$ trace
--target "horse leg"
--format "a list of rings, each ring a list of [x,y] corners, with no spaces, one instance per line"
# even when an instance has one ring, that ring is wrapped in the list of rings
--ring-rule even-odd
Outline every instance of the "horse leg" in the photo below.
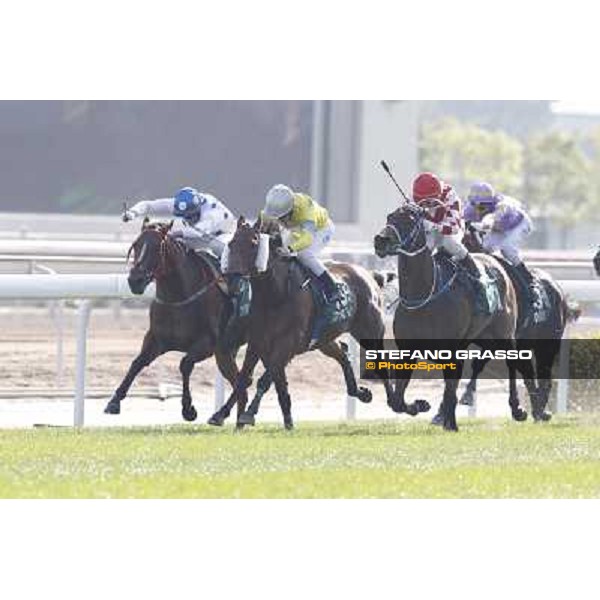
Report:
[[[348,396],[357,398],[364,403],[370,403],[372,400],[372,393],[368,388],[357,385],[355,374],[347,353],[347,347],[343,344],[332,340],[318,349],[327,356],[333,358],[341,366],[345,381],[347,394]]]
[[[196,363],[204,360],[210,356],[213,352],[209,339],[204,338],[194,344],[185,356],[181,359],[179,368],[182,378],[182,388],[183,388],[181,401],[182,407],[182,415],[185,421],[194,421],[197,417],[197,412],[192,403],[192,398],[190,386],[190,382],[191,374]]]
[[[251,381],[251,376],[258,361],[258,357],[249,343],[247,349],[242,369],[238,374],[233,357],[233,353],[229,354],[234,365],[232,366],[225,350],[223,354],[219,351],[217,360],[221,362],[220,366],[229,365],[226,376],[232,384],[233,389],[232,393],[223,406],[209,418],[208,423],[217,426],[222,426],[224,422],[229,416],[234,405],[237,403],[238,407],[238,417],[243,411],[247,402],[247,389],[250,385]],[[235,367],[235,377],[233,375]]]
[[[536,347],[535,354],[538,376],[538,403],[537,407],[532,405],[532,409],[533,417],[536,422],[541,421],[549,421],[553,415],[545,410],[549,399],[552,383],[552,366],[560,348],[559,346],[548,349],[544,349]]]
[[[484,369],[490,359],[487,358],[483,359],[474,359],[472,363],[472,375],[459,402],[462,405],[473,406],[476,401],[477,383],[479,375]]]
[[[443,428],[448,431],[458,431],[456,419],[457,391],[462,373],[464,361],[458,360],[456,364],[456,371],[452,372],[448,369],[444,369],[445,389],[442,403],[440,408],[443,419]]]
[[[276,390],[281,411],[283,416],[284,426],[286,430],[292,430],[294,426],[291,411],[291,398],[288,389],[288,384],[284,367],[279,368],[279,367],[272,370],[271,371]]]
[[[255,417],[260,407],[261,400],[272,384],[272,379],[268,370],[266,370],[257,382],[256,391],[255,395],[247,410],[238,416],[238,423],[242,425],[248,425],[255,426]]]
[[[401,375],[397,377],[394,392],[391,397],[388,395],[388,405],[395,413],[405,413],[411,416],[415,416],[420,413],[430,411],[430,404],[425,400],[419,399],[412,403],[406,403],[405,398],[406,390],[410,382],[412,375],[412,370],[401,371]]]
[[[104,410],[105,414],[120,414],[120,402],[124,399],[134,380],[141,371],[163,353],[160,349],[156,340],[149,330],[144,338],[141,350],[137,357],[133,360],[127,373],[122,381],[107,404]]]

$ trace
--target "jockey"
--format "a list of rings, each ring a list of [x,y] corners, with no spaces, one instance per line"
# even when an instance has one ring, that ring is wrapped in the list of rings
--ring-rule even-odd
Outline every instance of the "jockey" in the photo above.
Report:
[[[537,299],[537,290],[534,284],[534,276],[524,263],[519,249],[525,238],[532,230],[532,222],[524,208],[518,200],[495,192],[493,187],[488,182],[477,182],[472,185],[468,197],[468,201],[464,211],[465,220],[472,223],[480,223],[480,227],[485,234],[483,240],[483,247],[485,251],[491,253],[499,250],[505,259],[512,264],[523,278],[532,293],[532,298]]]
[[[464,231],[464,224],[461,213],[461,201],[455,190],[432,173],[425,172],[418,175],[413,182],[413,199],[415,203],[426,211],[424,223],[427,237],[427,242],[430,249],[442,247],[474,278],[480,279],[480,272],[472,257],[462,242]]]
[[[306,194],[294,192],[289,186],[279,184],[274,186],[268,191],[263,215],[268,218],[275,219],[281,224],[284,230],[282,238],[289,251],[296,254],[300,263],[310,271],[322,292],[325,302],[323,314],[319,316],[313,330],[310,348],[316,343],[337,305],[339,298],[338,287],[318,255],[329,243],[334,233],[334,226],[329,216],[328,211]]]
[[[210,194],[202,193],[191,187],[186,187],[179,190],[173,198],[158,199],[150,201],[141,201],[125,211],[122,216],[124,223],[140,217],[180,218],[185,227],[172,233],[176,237],[181,237],[188,247],[195,250],[201,250],[210,249],[219,259],[236,226],[236,221],[231,211],[220,201]]]

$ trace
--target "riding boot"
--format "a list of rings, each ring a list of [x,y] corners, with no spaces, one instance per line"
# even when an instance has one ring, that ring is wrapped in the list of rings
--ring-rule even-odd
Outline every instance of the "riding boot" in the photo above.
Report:
[[[338,288],[335,282],[328,271],[326,269],[321,275],[317,277],[324,295],[325,299],[327,303],[331,304],[337,300],[338,296]]]

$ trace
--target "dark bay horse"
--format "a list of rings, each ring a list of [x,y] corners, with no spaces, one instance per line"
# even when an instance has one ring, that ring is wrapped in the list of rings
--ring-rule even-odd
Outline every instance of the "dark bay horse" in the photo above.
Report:
[[[543,288],[547,300],[543,318],[537,321],[529,314],[531,301],[526,284],[509,262],[500,257],[496,257],[504,267],[514,286],[518,303],[518,313],[516,333],[518,350],[531,350],[534,355],[533,369],[538,385],[539,396],[532,398],[532,415],[535,421],[550,421],[551,415],[545,410],[550,395],[552,383],[552,367],[560,351],[561,340],[567,323],[576,320],[580,314],[580,310],[576,303],[569,301],[559,284],[546,272],[540,269],[530,269]],[[475,359],[472,364],[472,375],[459,403],[469,405],[474,404],[478,377],[489,360],[483,359]],[[483,252],[483,246],[480,234],[473,226],[468,226],[464,239],[465,246],[472,252]]]
[[[310,340],[313,320],[318,309],[311,291],[306,283],[307,275],[295,260],[281,253],[281,239],[276,235],[270,236],[268,261],[264,272],[258,273],[255,266],[263,224],[259,220],[252,226],[241,217],[230,245],[227,272],[231,276],[249,278],[252,288],[252,300],[248,323],[248,347],[240,375],[240,382],[227,402],[209,421],[221,424],[237,401],[241,424],[253,422],[255,403],[247,415],[242,412],[247,402],[247,381],[259,360],[263,362],[275,385],[286,428],[292,429],[291,399],[286,376],[286,367],[294,357],[307,351]],[[346,283],[353,298],[354,309],[348,317],[327,330],[317,346],[320,351],[336,360],[342,367],[349,393],[357,387],[352,367],[343,348],[335,339],[347,331],[357,340],[383,338],[385,328],[382,311],[382,297],[380,287],[374,278],[362,267],[341,263],[329,263],[329,269],[335,279]],[[390,398],[393,388],[388,381],[383,381]],[[419,407],[411,406],[408,410],[417,413]]]
[[[156,296],[150,307],[150,327],[144,338],[141,350],[105,408],[106,413],[119,415],[121,403],[138,373],[165,352],[176,351],[186,353],[180,363],[183,388],[182,401],[182,415],[185,420],[194,421],[198,415],[192,403],[190,387],[190,377],[195,364],[215,354],[218,367],[225,378],[233,385],[237,378],[238,370],[235,361],[235,350],[221,350],[217,345],[220,320],[228,302],[219,273],[210,263],[211,259],[186,248],[182,242],[168,235],[172,224],[148,224],[144,222],[141,233],[130,248],[135,260],[128,277],[129,288],[135,294],[141,294],[152,281],[156,281]]]
[[[499,297],[499,309],[489,314],[478,312],[468,277],[461,277],[457,266],[447,258],[443,266],[440,252],[435,258],[427,243],[424,225],[425,214],[424,209],[407,202],[387,217],[387,224],[374,239],[375,253],[380,257],[397,255],[400,298],[395,312],[394,331],[397,345],[402,348],[402,340],[446,340],[453,346],[450,350],[464,349],[473,342],[486,349],[514,349],[517,312],[517,301],[513,286],[504,269],[494,258],[486,255],[474,255],[475,262],[494,278]],[[456,415],[457,389],[462,373],[463,361],[458,360],[456,371],[444,370],[445,389],[440,409],[444,429],[457,431]],[[399,371],[392,408],[397,412],[406,412],[405,394],[413,371]],[[510,404],[513,419],[520,421],[525,420],[528,414],[520,407],[517,395],[511,395]],[[530,366],[523,365],[531,392],[536,393]],[[509,369],[513,373],[517,364],[510,360]]]

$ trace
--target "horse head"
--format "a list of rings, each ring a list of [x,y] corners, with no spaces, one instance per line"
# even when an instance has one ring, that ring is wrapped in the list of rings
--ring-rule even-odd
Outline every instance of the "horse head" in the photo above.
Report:
[[[422,252],[426,247],[426,241],[424,225],[426,210],[412,203],[404,203],[401,207],[387,215],[386,226],[374,237],[374,246],[375,252],[379,258],[401,254],[408,256],[413,256]]]
[[[168,236],[174,222],[166,223],[155,223],[151,224],[145,219],[140,233],[129,249],[127,259],[133,254],[133,264],[129,271],[128,284],[133,294],[141,295],[152,281],[161,276],[165,269],[168,247],[179,245]]]
[[[276,256],[275,249],[281,245],[281,238],[279,234],[279,228],[270,221],[264,221],[260,218],[253,224],[248,223],[244,217],[239,217],[236,230],[227,248],[227,258],[224,270],[225,275],[235,275],[247,278],[267,271]]]

